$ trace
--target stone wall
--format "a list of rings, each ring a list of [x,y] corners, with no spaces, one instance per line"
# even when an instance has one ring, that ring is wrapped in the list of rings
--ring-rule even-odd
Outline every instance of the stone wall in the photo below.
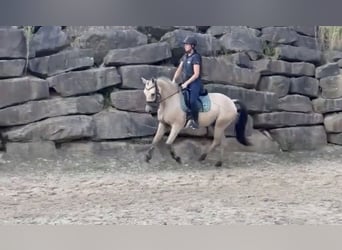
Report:
[[[60,151],[85,152],[123,151],[135,144],[137,148],[150,141],[156,130],[156,118],[144,112],[144,97],[140,77],[173,76],[179,59],[183,52],[182,41],[189,34],[195,35],[199,41],[198,51],[203,55],[203,78],[208,92],[219,92],[246,103],[249,112],[248,135],[256,145],[249,149],[235,145],[234,139],[228,138],[231,142],[229,150],[243,150],[254,151],[315,149],[329,143],[342,144],[342,52],[335,51],[323,52],[319,49],[316,27],[293,26],[289,27],[187,26],[107,27],[43,26],[29,37],[22,27],[0,27],[0,148],[10,156],[54,156]],[[180,137],[205,138],[208,131],[204,129],[195,132],[183,130]],[[232,125],[226,132],[227,137],[235,136]],[[190,139],[183,143],[202,144],[197,139]]]

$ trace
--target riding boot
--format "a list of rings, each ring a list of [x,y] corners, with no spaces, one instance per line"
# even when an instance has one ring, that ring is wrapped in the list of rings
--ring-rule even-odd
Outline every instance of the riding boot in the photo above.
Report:
[[[193,129],[198,129],[199,127],[198,122],[193,119],[191,119],[188,124],[189,127]]]
[[[198,119],[198,114],[197,116],[193,114],[195,113],[193,112],[191,113],[190,113],[188,117],[190,117],[186,120],[188,120],[186,127],[188,127],[192,129],[197,129],[199,128]]]

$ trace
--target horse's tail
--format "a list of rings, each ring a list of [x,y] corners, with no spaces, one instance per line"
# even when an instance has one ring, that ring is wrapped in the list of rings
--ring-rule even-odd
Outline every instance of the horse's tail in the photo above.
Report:
[[[233,100],[236,106],[237,103],[241,109],[238,109],[239,115],[238,121],[236,123],[235,128],[235,132],[237,141],[246,146],[250,146],[251,144],[246,137],[245,134],[246,127],[248,119],[248,113],[245,104],[238,100]]]

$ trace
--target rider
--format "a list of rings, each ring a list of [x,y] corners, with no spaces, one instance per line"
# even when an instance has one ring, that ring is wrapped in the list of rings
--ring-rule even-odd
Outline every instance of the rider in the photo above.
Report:
[[[182,89],[187,89],[190,93],[190,100],[191,118],[187,125],[189,128],[195,129],[199,127],[198,122],[198,115],[199,109],[198,111],[197,101],[201,92],[203,88],[201,77],[201,73],[202,59],[200,54],[196,50],[197,40],[193,37],[188,35],[183,42],[184,46],[185,53],[181,59],[178,67],[175,73],[173,79],[173,83],[178,78],[181,72],[183,73],[183,79],[185,82],[181,85]]]

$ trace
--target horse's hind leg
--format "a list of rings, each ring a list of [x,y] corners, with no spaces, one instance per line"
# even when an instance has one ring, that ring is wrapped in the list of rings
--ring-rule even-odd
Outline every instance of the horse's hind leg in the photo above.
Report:
[[[224,150],[225,138],[224,134],[221,138],[221,144],[219,145],[220,151],[220,158],[215,164],[216,167],[221,167],[223,162]]]
[[[216,149],[216,147],[220,146],[221,144],[221,139],[217,138],[214,138],[211,144],[200,157],[199,160],[200,161],[204,161],[207,157],[208,154],[212,152],[212,151]]]
[[[211,144],[200,157],[199,161],[200,160],[201,161],[205,160],[208,154],[214,150],[214,149],[222,144],[222,142],[224,135],[225,126],[222,126],[223,124],[219,122],[217,122],[215,126],[214,135],[214,136],[213,140]],[[222,166],[222,159],[220,159],[221,163]],[[218,164],[217,162],[216,164]]]

